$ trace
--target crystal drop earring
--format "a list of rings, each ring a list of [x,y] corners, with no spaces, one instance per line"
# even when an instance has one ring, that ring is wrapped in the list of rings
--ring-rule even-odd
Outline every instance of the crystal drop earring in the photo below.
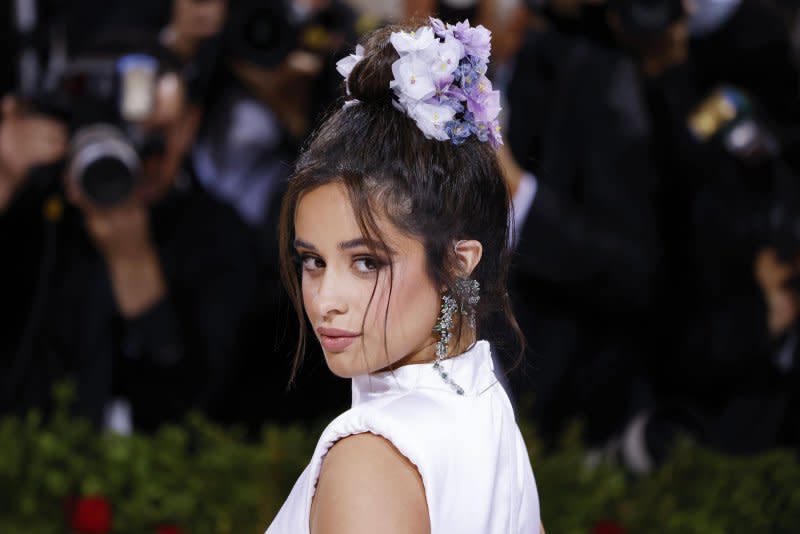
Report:
[[[442,295],[442,305],[438,319],[433,329],[435,333],[439,335],[439,340],[436,344],[436,352],[433,367],[439,374],[444,382],[448,384],[458,395],[463,395],[464,391],[462,387],[455,383],[443,367],[442,363],[448,352],[449,344],[452,334],[453,320],[453,316],[459,308],[457,301],[451,294],[447,293]]]
[[[455,292],[460,303],[460,311],[462,315],[468,318],[469,324],[472,329],[476,328],[475,309],[480,300],[480,285],[478,281],[470,278],[461,277],[456,279],[455,284]]]

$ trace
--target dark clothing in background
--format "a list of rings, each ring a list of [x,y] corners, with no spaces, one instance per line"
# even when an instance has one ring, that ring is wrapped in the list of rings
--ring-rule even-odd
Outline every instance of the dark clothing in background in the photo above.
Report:
[[[535,394],[534,415],[546,438],[552,439],[570,418],[582,417],[587,422],[587,441],[597,444],[607,439],[631,413],[632,381],[637,375],[643,353],[650,348],[643,342],[646,314],[652,301],[656,255],[654,205],[656,174],[650,155],[650,132],[632,63],[616,51],[600,47],[590,41],[548,30],[529,34],[519,54],[508,92],[511,110],[507,139],[518,163],[537,177],[538,191],[523,228],[512,268],[510,293],[515,301],[515,309],[534,356],[529,366],[530,384],[523,386]]]
[[[0,9],[0,55],[3,59],[0,62],[0,95],[4,95],[11,91],[16,85],[16,81],[15,60],[18,56],[17,43],[15,42],[11,9],[11,2],[8,2],[6,6]]]
[[[647,81],[647,95],[656,133],[657,158],[665,176],[660,199],[660,225],[667,258],[657,301],[661,333],[654,339],[658,349],[651,361],[651,378],[662,401],[691,407],[701,421],[702,433],[710,443],[732,452],[755,452],[777,444],[789,431],[785,430],[791,411],[791,394],[798,380],[775,366],[773,356],[784,340],[770,341],[766,323],[767,307],[753,273],[757,251],[766,246],[764,231],[778,180],[775,164],[746,165],[715,143],[700,144],[687,129],[687,119],[694,108],[716,88],[725,83],[745,90],[780,137],[785,135],[787,160],[791,165],[793,134],[800,122],[797,73],[791,59],[789,41],[778,12],[767,3],[756,0],[744,0],[733,15],[717,31],[690,41],[690,60]]]
[[[90,242],[83,225],[83,215],[69,206],[58,223],[42,222],[43,197],[30,190],[0,220],[0,245],[9,260],[0,265],[0,281],[3,295],[2,310],[2,377],[15,376],[15,384],[4,384],[3,411],[46,405],[53,379],[72,375],[78,386],[77,411],[101,425],[106,404],[115,396],[127,397],[132,405],[134,426],[148,430],[163,422],[175,420],[192,408],[214,415],[224,410],[224,396],[241,350],[239,344],[257,283],[256,263],[246,230],[233,212],[187,179],[151,211],[150,226],[167,284],[167,296],[136,319],[124,319],[117,311],[106,264]],[[41,322],[32,333],[31,347],[19,361],[10,361],[25,325],[30,319],[29,306],[35,294],[42,262],[49,264],[44,275],[45,290]],[[18,371],[7,372],[12,364]]]
[[[73,55],[92,45],[92,41],[100,36],[110,27],[145,30],[155,34],[168,22],[171,8],[170,3],[159,0],[141,0],[134,2],[123,0],[32,0],[37,16],[37,24],[31,40],[38,52],[42,73],[46,67],[54,33],[54,27],[63,28],[64,41],[69,55]],[[18,81],[17,72],[20,48],[24,45],[17,32],[14,1],[7,1],[0,8],[0,57],[4,58],[0,66],[0,95],[16,89]]]

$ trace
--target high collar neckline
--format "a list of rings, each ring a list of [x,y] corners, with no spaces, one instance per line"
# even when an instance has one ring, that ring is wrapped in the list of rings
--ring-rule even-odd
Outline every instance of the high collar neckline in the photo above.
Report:
[[[431,362],[405,365],[392,370],[356,376],[352,380],[352,405],[354,406],[376,398],[422,389],[434,389],[450,392],[454,396],[458,395],[442,378]],[[495,375],[489,342],[482,340],[477,342],[462,354],[447,359],[442,362],[444,369],[457,385],[463,388],[465,396],[478,396],[499,381]]]

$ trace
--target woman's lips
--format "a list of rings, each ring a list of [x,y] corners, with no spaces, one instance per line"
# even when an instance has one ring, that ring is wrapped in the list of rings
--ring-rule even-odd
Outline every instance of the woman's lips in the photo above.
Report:
[[[350,346],[361,334],[344,330],[329,328],[318,328],[317,331],[319,335],[320,342],[324,350],[331,352],[339,352],[344,350]]]

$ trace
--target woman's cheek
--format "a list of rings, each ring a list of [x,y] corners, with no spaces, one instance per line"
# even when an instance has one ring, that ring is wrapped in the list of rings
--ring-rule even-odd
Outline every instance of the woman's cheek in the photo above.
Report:
[[[301,290],[304,308],[307,315],[313,324],[315,324],[316,315],[316,311],[314,307],[314,297],[317,291],[313,280],[307,273],[303,273],[301,280]]]
[[[366,291],[367,298],[360,309],[367,310],[367,320],[365,324],[369,324],[373,328],[377,328],[380,336],[382,337],[385,324],[387,320],[387,308],[390,303],[389,291],[387,281],[379,277],[376,286],[374,281],[369,283],[369,286]],[[390,298],[394,301],[395,294]]]

